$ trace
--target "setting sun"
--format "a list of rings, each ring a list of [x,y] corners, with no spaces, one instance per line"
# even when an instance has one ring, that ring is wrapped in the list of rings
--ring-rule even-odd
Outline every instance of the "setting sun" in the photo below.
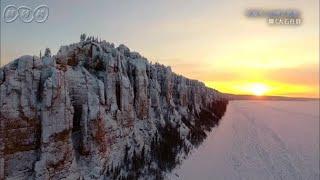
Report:
[[[252,93],[253,94],[257,96],[261,96],[265,94],[268,90],[269,89],[266,85],[262,84],[258,84],[258,83],[256,84],[252,84],[252,87],[251,85],[250,89]]]

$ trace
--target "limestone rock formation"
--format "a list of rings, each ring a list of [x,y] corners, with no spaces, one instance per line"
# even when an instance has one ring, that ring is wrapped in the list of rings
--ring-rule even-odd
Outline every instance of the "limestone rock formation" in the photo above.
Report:
[[[224,114],[227,102],[219,92],[209,88],[199,81],[187,79],[171,71],[170,67],[150,63],[138,53],[132,52],[124,45],[115,48],[113,44],[103,41],[98,41],[91,38],[82,38],[81,42],[61,47],[57,55],[40,57],[33,56],[23,56],[0,68],[0,179],[152,179],[165,179],[165,172],[170,171],[190,150],[204,139],[206,135]]]

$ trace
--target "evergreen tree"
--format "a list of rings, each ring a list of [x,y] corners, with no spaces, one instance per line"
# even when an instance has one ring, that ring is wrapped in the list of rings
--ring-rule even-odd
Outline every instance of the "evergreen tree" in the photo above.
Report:
[[[83,32],[80,36],[80,40],[81,42],[86,40],[86,34],[84,33]]]
[[[48,47],[47,49],[46,47],[44,56],[47,57],[51,57],[51,51]]]

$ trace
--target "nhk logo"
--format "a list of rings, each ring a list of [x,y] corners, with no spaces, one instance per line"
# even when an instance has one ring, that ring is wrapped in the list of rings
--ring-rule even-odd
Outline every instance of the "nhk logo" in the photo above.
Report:
[[[4,8],[3,16],[4,20],[6,23],[10,23],[15,21],[18,19],[25,23],[30,23],[34,21],[38,23],[42,23],[46,21],[48,19],[49,13],[49,9],[47,5],[40,5],[33,9],[27,6],[22,6],[18,7],[14,5],[9,5]]]

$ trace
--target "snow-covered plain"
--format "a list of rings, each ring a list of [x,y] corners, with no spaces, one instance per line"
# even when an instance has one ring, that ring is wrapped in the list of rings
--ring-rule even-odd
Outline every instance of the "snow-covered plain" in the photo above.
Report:
[[[220,125],[213,129],[201,146],[193,151],[189,157],[169,175],[168,179],[199,180],[226,179],[227,180],[240,179],[247,180],[256,179],[263,180],[280,179],[293,180],[297,179],[310,180],[319,180],[319,101],[230,101],[225,115],[221,120]]]

